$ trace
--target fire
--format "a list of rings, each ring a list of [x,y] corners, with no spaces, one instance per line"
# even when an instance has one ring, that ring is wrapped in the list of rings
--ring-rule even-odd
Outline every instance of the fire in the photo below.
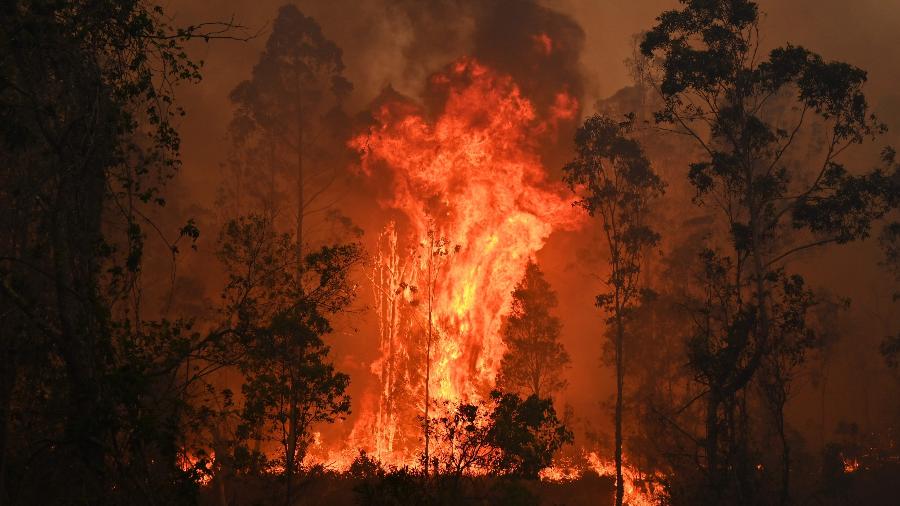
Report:
[[[850,457],[843,457],[842,460],[843,466],[843,470],[845,474],[850,474],[856,472],[860,467],[860,463],[858,459]]]
[[[560,185],[548,184],[538,149],[561,120],[576,118],[578,101],[561,90],[552,110],[543,112],[544,120],[510,77],[499,74],[474,60],[465,57],[431,78],[429,93],[446,98],[441,112],[434,120],[420,107],[393,100],[374,111],[375,123],[369,131],[353,139],[350,145],[361,152],[363,173],[391,178],[391,193],[382,205],[402,212],[407,222],[402,235],[398,224],[389,223],[380,239],[372,273],[381,332],[381,356],[371,369],[382,379],[378,405],[362,415],[355,436],[369,439],[368,444],[378,457],[391,463],[410,463],[421,448],[421,432],[415,419],[424,412],[424,348],[428,327],[429,279],[431,286],[433,331],[430,390],[434,409],[447,403],[476,402],[484,398],[493,386],[505,348],[500,335],[501,317],[509,310],[512,290],[523,275],[527,261],[542,248],[553,230],[575,228],[581,219]]]
[[[647,480],[647,476],[638,469],[627,464],[627,459],[622,466],[624,498],[624,502],[630,506],[654,506],[658,504],[663,491],[657,485]],[[605,475],[615,477],[616,473],[615,462],[611,460],[603,460],[594,452],[587,453],[587,459],[590,467],[601,476]]]
[[[550,55],[553,50],[553,42],[551,38],[545,33],[541,33],[531,37],[539,51],[545,55]]]
[[[540,478],[544,481],[573,481],[582,477],[586,469],[591,469],[599,475],[615,478],[615,462],[611,460],[603,460],[596,452],[587,452],[582,454],[582,460],[586,463],[561,462],[540,472]],[[661,503],[663,491],[661,486],[648,479],[650,477],[636,468],[628,464],[626,459],[623,463],[624,503],[630,506],[655,506]]]

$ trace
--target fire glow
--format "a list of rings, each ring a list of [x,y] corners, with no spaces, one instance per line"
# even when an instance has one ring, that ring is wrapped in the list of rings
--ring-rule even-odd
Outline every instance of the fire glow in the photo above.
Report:
[[[470,58],[463,58],[431,78],[429,93],[447,97],[440,113],[432,121],[424,108],[402,98],[392,98],[374,109],[374,125],[349,143],[361,153],[361,169],[367,176],[386,176],[391,182],[389,196],[381,202],[384,207],[400,212],[405,221],[387,223],[378,239],[370,273],[379,325],[379,357],[370,368],[379,379],[377,401],[364,404],[346,447],[328,452],[328,461],[346,469],[358,449],[365,449],[387,466],[417,466],[423,449],[422,419],[425,411],[426,343],[428,328],[428,282],[432,280],[432,343],[430,359],[430,418],[440,417],[459,403],[478,403],[493,389],[505,348],[501,335],[502,318],[509,311],[514,287],[524,275],[526,265],[544,245],[554,230],[576,230],[585,220],[561,184],[549,182],[539,154],[540,143],[553,138],[560,122],[578,118],[578,100],[561,90],[542,117],[510,77],[498,73]],[[590,451],[578,466],[554,466],[541,473],[542,481],[568,481],[590,470],[602,475],[615,475],[613,463]],[[625,478],[628,504],[653,505],[656,491],[643,484],[640,471],[627,466]]]
[[[505,348],[500,335],[502,317],[509,309],[513,287],[522,277],[527,261],[542,248],[553,230],[576,228],[581,219],[561,185],[548,184],[538,150],[540,140],[555,132],[559,120],[573,118],[578,110],[577,100],[561,92],[543,120],[509,77],[498,74],[470,58],[459,60],[431,78],[429,93],[447,96],[441,114],[431,122],[422,108],[399,100],[383,104],[374,112],[375,123],[368,132],[353,139],[350,144],[362,153],[362,170],[370,175],[387,173],[392,182],[391,195],[382,205],[401,211],[407,221],[404,234],[393,224],[387,225],[377,252],[373,277],[381,328],[381,356],[372,368],[382,381],[377,413],[362,413],[356,433],[373,435],[369,445],[378,457],[388,463],[411,463],[422,446],[415,420],[424,413],[424,346],[428,325],[427,303],[429,267],[433,284],[433,338],[430,388],[433,407],[483,400],[493,386]],[[428,255],[436,240],[441,254]]]

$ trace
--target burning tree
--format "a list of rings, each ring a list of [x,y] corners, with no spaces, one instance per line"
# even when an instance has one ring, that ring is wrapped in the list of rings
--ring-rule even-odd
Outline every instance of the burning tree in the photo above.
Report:
[[[536,263],[529,261],[523,278],[512,293],[512,306],[503,327],[502,335],[507,348],[501,362],[497,385],[501,390],[527,396],[534,395],[541,399],[549,397],[566,386],[562,373],[570,361],[569,355],[559,340],[561,325],[559,319],[550,312],[558,305],[556,295]]]

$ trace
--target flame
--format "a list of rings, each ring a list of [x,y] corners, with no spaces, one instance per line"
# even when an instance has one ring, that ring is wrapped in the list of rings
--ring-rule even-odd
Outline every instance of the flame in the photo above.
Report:
[[[856,472],[860,467],[860,463],[857,458],[847,457],[842,457],[843,468],[844,474],[850,474]]]
[[[637,468],[627,464],[627,459],[623,457],[622,471],[624,484],[624,503],[630,506],[655,506],[659,504],[662,493],[661,487],[647,480],[647,475]],[[587,453],[587,459],[590,467],[601,476],[616,476],[615,461],[602,459],[594,452]]]
[[[536,47],[542,54],[546,55],[550,55],[553,50],[553,41],[548,34],[544,33],[540,33],[531,37]]]
[[[656,506],[662,503],[664,492],[661,486],[655,481],[648,479],[652,477],[659,478],[660,476],[649,476],[638,469],[628,464],[627,458],[623,459],[624,503],[630,506]],[[573,481],[582,477],[586,469],[591,469],[599,475],[615,478],[615,462],[611,460],[604,460],[595,452],[587,452],[582,454],[582,459],[586,464],[565,461],[556,463],[551,467],[541,471],[540,478],[544,481],[558,482]]]
[[[430,92],[446,98],[441,112],[433,121],[422,108],[393,100],[374,111],[375,123],[367,132],[353,139],[350,145],[360,151],[362,172],[391,179],[391,191],[383,206],[401,211],[408,223],[402,236],[396,223],[389,224],[381,236],[372,274],[380,326],[382,355],[371,368],[382,380],[376,411],[363,414],[354,436],[371,439],[368,445],[380,459],[395,463],[409,463],[422,444],[415,420],[424,410],[424,347],[428,326],[429,272],[432,272],[433,326],[430,390],[434,406],[480,401],[493,386],[505,348],[500,335],[501,318],[510,309],[512,289],[524,274],[526,262],[542,248],[553,230],[575,228],[582,220],[561,185],[548,184],[539,153],[539,144],[555,131],[559,121],[576,118],[579,102],[562,90],[543,121],[510,77],[499,74],[471,58],[463,58],[430,79]]]

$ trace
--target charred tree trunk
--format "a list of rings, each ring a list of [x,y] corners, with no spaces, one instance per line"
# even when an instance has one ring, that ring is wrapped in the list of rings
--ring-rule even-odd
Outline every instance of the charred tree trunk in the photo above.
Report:
[[[296,154],[297,160],[297,170],[296,185],[297,198],[296,221],[297,261],[296,269],[297,271],[298,283],[302,292],[303,263],[304,261],[303,254],[303,240],[304,210],[305,202],[304,187],[305,183],[304,176],[304,125],[302,97],[298,97],[297,138]]]
[[[711,392],[707,397],[705,429],[706,437],[704,442],[707,461],[706,466],[707,475],[711,490],[716,498],[719,494],[721,480],[719,474],[719,428],[718,411],[720,403],[719,395],[715,392]]]
[[[286,497],[286,506],[291,506],[293,503],[293,475],[297,464],[296,457],[298,433],[297,429],[298,417],[297,407],[296,388],[292,365],[288,363],[287,366],[291,373],[291,377],[288,412],[288,431],[286,448],[285,463]]]
[[[622,506],[624,498],[624,485],[622,468],[623,460],[623,436],[622,432],[624,373],[623,360],[624,323],[622,317],[622,308],[617,306],[616,313],[616,340],[615,344],[616,352],[616,384],[617,392],[616,397],[615,420],[615,455],[616,477],[616,489],[615,502],[616,506]]]
[[[429,452],[430,448],[430,422],[429,415],[430,393],[430,355],[433,323],[432,319],[433,289],[433,265],[434,255],[434,234],[432,230],[430,234],[428,268],[428,327],[426,347],[426,366],[425,389],[425,402],[424,411],[425,415],[424,426],[425,443],[424,460],[424,469],[425,479],[429,477],[430,456]]]

